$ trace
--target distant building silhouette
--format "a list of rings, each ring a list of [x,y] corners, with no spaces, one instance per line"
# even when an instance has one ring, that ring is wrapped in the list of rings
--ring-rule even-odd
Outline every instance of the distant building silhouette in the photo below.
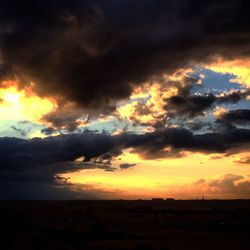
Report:
[[[166,198],[166,201],[174,201],[176,199],[172,198]]]

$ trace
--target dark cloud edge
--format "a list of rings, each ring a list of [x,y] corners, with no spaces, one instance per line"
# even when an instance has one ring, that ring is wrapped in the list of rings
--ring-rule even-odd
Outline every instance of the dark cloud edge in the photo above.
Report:
[[[103,113],[114,110],[115,102],[130,97],[132,89],[131,84],[140,84],[155,76],[165,73],[173,72],[177,69],[185,67],[191,62],[211,62],[216,55],[229,59],[250,57],[249,44],[250,39],[249,32],[250,17],[249,12],[249,1],[243,0],[202,1],[198,2],[194,0],[144,1],[125,0],[119,1],[88,0],[84,1],[47,1],[30,0],[24,1],[11,0],[0,2],[0,38],[1,58],[0,73],[1,79],[18,79],[21,87],[31,81],[36,83],[35,92],[41,96],[51,96],[60,95],[65,101],[72,101],[81,107]]]
[[[25,139],[5,137],[0,138],[0,161],[1,163],[0,174],[1,181],[7,181],[8,173],[17,174],[17,179],[23,173],[30,173],[32,176],[24,175],[23,178],[41,177],[41,181],[48,179],[58,174],[77,171],[86,168],[91,168],[90,163],[97,164],[93,167],[110,168],[110,163],[113,157],[119,156],[122,152],[122,150],[130,148],[135,152],[145,158],[166,158],[170,156],[164,151],[168,146],[172,151],[171,158],[176,153],[183,151],[213,153],[226,153],[230,151],[240,149],[240,150],[249,149],[250,143],[250,130],[233,127],[218,132],[214,132],[201,134],[196,134],[184,128],[167,128],[157,130],[151,133],[141,134],[137,134],[127,133],[119,135],[112,135],[105,133],[96,133],[88,131],[78,134],[68,134],[41,138]],[[83,164],[77,164],[73,162],[83,156]]]
[[[83,188],[82,193],[78,190],[75,190],[76,186],[70,184],[70,180],[61,177],[62,174],[75,172],[80,170],[98,168],[108,171],[116,171],[110,164],[113,158],[120,155],[124,149],[131,149],[145,159],[151,158],[152,159],[172,157],[179,157],[182,150],[193,152],[216,153],[222,153],[233,154],[245,151],[249,151],[250,145],[250,129],[239,129],[234,127],[218,132],[199,134],[195,134],[186,129],[180,128],[171,128],[161,129],[151,133],[141,134],[130,134],[112,135],[105,133],[94,133],[89,131],[78,134],[71,134],[47,137],[43,138],[23,139],[11,137],[0,137],[0,187],[2,187],[0,194],[0,199],[5,199],[8,197],[25,197],[30,199],[48,197],[55,200],[58,193],[58,198],[63,197],[70,200],[70,196],[77,198],[94,198],[98,197],[98,190]],[[132,165],[121,165],[120,168],[127,168],[132,167]],[[75,161],[84,155],[83,162]],[[169,152],[164,151],[166,147],[170,148]]]

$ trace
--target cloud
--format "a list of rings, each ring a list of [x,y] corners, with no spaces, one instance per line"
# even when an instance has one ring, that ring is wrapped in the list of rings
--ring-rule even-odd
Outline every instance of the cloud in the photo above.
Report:
[[[185,199],[202,199],[203,197],[206,199],[250,199],[250,178],[249,174],[236,174],[229,173],[222,175],[204,179],[199,179],[191,183],[187,183],[183,185],[162,185],[165,191],[170,194],[176,198]]]
[[[49,127],[41,129],[41,133],[45,135],[52,135],[52,134],[57,132],[57,130],[56,130],[52,127]]]
[[[245,157],[244,157],[238,160],[234,161],[234,162],[242,164],[250,164],[250,156],[248,157],[249,156]]]
[[[135,89],[132,94],[128,103],[120,106],[115,113],[118,119],[123,119],[132,123],[133,125],[147,127],[148,131],[166,127],[173,127],[177,125],[182,126],[188,125],[189,127],[193,127],[190,123],[190,119],[199,118],[206,115],[209,110],[216,109],[215,115],[219,115],[218,111],[222,111],[222,105],[229,104],[235,104],[248,98],[250,94],[250,90],[246,89],[225,91],[215,94],[214,94],[212,90],[201,93],[197,90],[203,90],[204,85],[202,85],[202,76],[192,69],[175,72],[174,74],[158,78],[153,82],[151,84],[147,83]],[[203,121],[204,125],[198,120],[194,120],[193,123],[195,130],[200,129],[205,126],[211,127],[211,124]]]
[[[247,198],[247,200],[250,196],[250,183],[249,179],[245,176],[232,174],[227,174],[219,178],[213,179],[215,180],[206,180],[202,179],[196,182],[194,185],[195,188],[199,188],[203,193],[204,195],[211,196],[216,196],[233,199],[238,198]]]
[[[185,185],[169,186],[165,187],[168,193],[174,193],[176,197],[192,199],[202,198],[203,196],[207,199],[250,199],[250,182],[249,175],[233,174],[229,173],[224,175],[206,179],[200,179],[192,183],[189,183]]]
[[[96,133],[89,131],[77,134],[60,135],[43,138],[24,139],[5,137],[0,137],[0,181],[1,185],[6,185],[10,188],[11,184],[22,185],[27,186],[27,184],[34,185],[48,185],[53,189],[59,187],[67,187],[71,182],[61,175],[89,169],[101,169],[105,171],[118,171],[119,169],[112,167],[112,159],[121,155],[123,150],[128,149],[146,159],[155,159],[173,157],[181,157],[185,151],[209,153],[224,153],[231,154],[249,150],[250,142],[250,130],[234,128],[218,132],[199,134],[195,134],[186,129],[180,128],[164,128],[150,133],[140,134],[122,133],[124,134],[113,135],[105,133]],[[120,169],[126,169],[135,165],[133,164],[121,163]]]
[[[165,110],[168,112],[168,115],[173,117],[180,116],[191,118],[199,116],[205,115],[205,111],[210,109],[216,107],[216,105],[225,104],[233,104],[237,103],[242,100],[246,99],[250,94],[250,90],[239,90],[231,91],[217,95],[212,93],[202,94],[204,95],[198,94],[191,94],[191,90],[195,85],[195,83],[189,85],[185,84],[184,87],[179,88],[179,91],[177,95],[174,95],[167,99],[166,100]]]
[[[27,136],[27,132],[30,132],[24,129],[18,128],[14,126],[9,127],[11,128],[16,132],[20,134],[21,136],[26,137]]]
[[[146,158],[154,158],[179,157],[182,151],[187,151],[213,153],[215,152],[222,153],[233,150],[237,153],[237,148],[245,146],[245,150],[249,150],[250,138],[250,130],[244,129],[233,129],[215,133],[195,134],[188,130],[180,128],[175,128],[169,129],[165,128],[151,133],[141,134],[132,134],[128,133],[116,135],[111,135],[103,133],[95,133],[86,131],[80,134],[61,135],[44,138],[23,139],[6,137],[0,138],[0,160],[1,164],[0,173],[0,178],[1,182],[9,182],[13,181],[28,182],[45,182],[52,183],[58,181],[57,177],[64,173],[74,172],[85,169],[100,168],[109,171],[115,170],[111,165],[112,158],[122,154],[122,150],[130,148],[135,152]]]
[[[142,2],[129,0],[119,1],[47,1],[30,0],[22,1],[11,0],[2,2],[0,6],[1,68],[1,77],[7,79],[14,78],[19,80],[21,87],[30,83],[34,83],[34,90],[41,96],[58,96],[66,101],[74,102],[88,110],[98,110],[103,113],[114,110],[116,101],[129,97],[134,84],[139,84],[165,72],[172,72],[180,68],[188,66],[192,62],[210,63],[216,55],[226,59],[249,57],[249,3],[243,0],[201,1],[188,0],[152,1],[147,0]],[[195,98],[194,102],[201,101]]]
[[[102,198],[108,195],[102,189],[98,190],[93,187],[88,187],[85,185],[75,184],[71,184],[68,178],[60,176],[65,173],[72,173],[80,170],[95,169],[101,169],[105,171],[112,171],[117,170],[103,159],[111,158],[112,154],[116,155],[118,150],[115,146],[115,139],[111,139],[109,135],[101,134],[96,135],[85,132],[85,134],[63,135],[55,137],[49,137],[44,139],[38,138],[28,139],[12,138],[4,137],[0,138],[0,160],[1,164],[0,171],[0,199],[20,198],[21,199],[93,199]],[[84,154],[86,159],[79,160]]]
[[[208,122],[204,122],[198,121],[196,122],[187,122],[186,125],[193,131],[198,131],[204,129],[202,128],[206,128],[210,130],[213,130],[212,123]]]
[[[243,151],[245,146],[245,150],[249,149],[250,135],[250,131],[247,129],[240,129],[234,128],[225,130],[220,132],[216,132],[199,134],[194,134],[190,131],[186,129],[180,128],[166,128],[150,133],[142,135],[134,135],[128,143],[127,147],[133,147],[135,153],[139,153],[142,157],[154,159],[155,158],[175,157],[182,156],[179,154],[183,151],[188,151],[210,153],[222,153],[227,152],[236,153],[238,148]]]
[[[236,110],[232,110],[225,112],[224,112],[219,116],[217,121],[220,123],[231,124],[231,123],[233,124],[242,125],[246,125],[250,124],[250,110],[246,109],[238,109]]]
[[[168,101],[168,103],[165,107],[166,110],[173,110],[172,116],[175,112],[177,115],[182,115],[192,117],[200,115],[204,115],[204,111],[211,107],[214,102],[216,101],[216,97],[212,94],[207,94],[209,95],[201,96],[202,95],[190,96],[186,97],[180,96],[175,96],[171,97]]]
[[[133,164],[123,163],[124,164],[120,164],[120,169],[128,169],[136,165],[137,164]]]
[[[80,115],[77,111],[71,111],[73,112],[67,111],[64,112],[59,109],[55,111],[53,111],[45,115],[42,119],[42,123],[47,124],[52,128],[54,127],[54,130],[60,130],[64,129],[70,132],[72,132],[76,130],[80,125],[84,125],[87,123],[82,119],[79,118],[85,113],[83,111]],[[44,130],[42,131],[46,133],[47,132],[51,132],[48,130]],[[84,119],[87,120],[87,118]]]
[[[57,172],[61,174],[64,173],[69,173],[76,172],[82,170],[97,169],[101,169],[105,171],[109,171],[111,172],[117,170],[116,168],[111,165],[111,163],[107,163],[97,162],[94,160],[92,160],[88,162],[82,161],[83,162],[77,161],[73,161],[57,163],[56,164],[51,166],[51,167],[55,168],[55,172],[57,168]]]
[[[120,152],[115,138],[108,135],[102,134],[95,134],[86,132],[82,134],[64,135],[49,137],[43,139],[39,138],[35,138],[27,140],[16,138],[0,138],[0,160],[1,164],[0,173],[0,178],[1,182],[34,182],[57,183],[58,181],[57,177],[62,173],[75,172],[82,169],[99,168],[108,170],[112,170],[112,167],[105,162],[95,161],[95,162],[80,164],[75,161],[80,157],[84,156],[86,162],[97,157],[101,157],[106,159],[121,153]]]
[[[56,131],[65,130],[71,132],[76,131],[79,126],[84,126],[88,124],[90,117],[90,115],[85,115],[84,116],[85,112],[84,110],[79,108],[75,105],[72,103],[66,103],[62,104],[63,103],[59,104],[57,108],[46,114],[39,121],[51,128],[52,128]],[[48,130],[44,130],[45,134],[47,133],[45,132],[51,132]]]

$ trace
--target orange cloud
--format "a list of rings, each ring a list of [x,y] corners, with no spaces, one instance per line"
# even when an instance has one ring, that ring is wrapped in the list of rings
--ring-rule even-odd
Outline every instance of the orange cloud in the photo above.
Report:
[[[227,112],[227,109],[223,107],[216,107],[214,111],[213,112],[213,113],[216,118],[220,118],[221,116],[222,115]]]
[[[117,115],[119,118],[127,120],[137,125],[148,126],[148,129],[158,121],[165,119],[167,111],[165,110],[166,100],[172,96],[176,95],[178,92],[178,88],[185,84],[185,79],[192,70],[190,69],[181,69],[170,75],[163,75],[161,79],[155,79],[155,81],[151,83],[145,83],[143,86],[135,87],[129,101],[117,108]]]

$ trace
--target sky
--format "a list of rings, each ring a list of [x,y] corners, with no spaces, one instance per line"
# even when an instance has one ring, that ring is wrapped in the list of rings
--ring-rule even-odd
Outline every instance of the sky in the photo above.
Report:
[[[0,199],[151,199],[152,197],[186,199],[238,199],[250,199],[250,12],[250,2],[245,0],[198,1],[192,0],[159,0],[155,1],[111,0],[85,0],[26,1],[8,0],[0,4]]]

